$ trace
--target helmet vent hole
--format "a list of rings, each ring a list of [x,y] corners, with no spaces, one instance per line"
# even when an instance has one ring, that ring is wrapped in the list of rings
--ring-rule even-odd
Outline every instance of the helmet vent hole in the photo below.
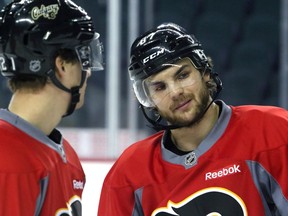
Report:
[[[150,42],[150,43],[146,45],[145,49],[142,49],[141,52],[143,52],[144,50],[144,52],[149,50],[153,48],[159,44],[159,41],[154,41]]]
[[[25,35],[23,38],[23,44],[26,46],[28,43],[28,35]]]

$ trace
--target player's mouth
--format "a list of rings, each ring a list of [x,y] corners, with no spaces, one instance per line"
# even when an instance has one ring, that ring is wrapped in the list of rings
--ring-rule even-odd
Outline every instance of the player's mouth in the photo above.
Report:
[[[186,109],[190,106],[191,102],[191,99],[184,101],[178,104],[174,107],[173,106],[173,111],[185,110]]]

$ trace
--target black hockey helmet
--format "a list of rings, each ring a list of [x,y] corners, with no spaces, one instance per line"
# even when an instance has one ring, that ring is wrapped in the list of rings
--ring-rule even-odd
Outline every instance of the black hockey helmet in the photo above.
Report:
[[[164,23],[142,35],[135,40],[131,47],[130,54],[130,60],[129,71],[130,79],[132,80],[135,93],[140,103],[146,107],[153,107],[153,105],[146,94],[142,81],[151,75],[155,74],[177,61],[186,57],[190,58],[193,66],[201,72],[212,72],[212,67],[209,63],[200,43],[193,35],[188,34],[184,28],[173,23]]]
[[[80,95],[79,91],[85,80],[87,70],[95,71],[103,69],[102,54],[103,50],[102,45],[99,40],[99,35],[94,29],[92,18],[79,6],[70,0],[15,0],[3,8],[0,13],[0,69],[3,76],[10,78],[22,76],[36,76],[49,77],[54,84],[59,88],[71,94],[71,101],[65,116],[70,115],[74,110],[79,101]],[[55,74],[55,65],[54,63],[57,51],[64,49],[71,50],[79,61],[82,67],[82,79],[80,85],[70,89],[64,86],[57,78]]]
[[[101,47],[98,39],[100,35],[94,31],[92,20],[83,9],[69,0],[16,0],[2,9],[0,13],[0,67],[2,75],[9,77],[14,77],[20,75],[30,75],[45,76],[53,70],[54,64],[55,52],[60,49],[68,49],[75,50],[79,60],[82,64],[84,70],[88,68],[95,69],[102,69],[102,64]],[[92,40],[94,44],[91,44]]]

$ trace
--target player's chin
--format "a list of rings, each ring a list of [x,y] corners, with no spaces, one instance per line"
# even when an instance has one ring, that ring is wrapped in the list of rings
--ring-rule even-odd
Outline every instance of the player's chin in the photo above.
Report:
[[[195,116],[191,113],[187,113],[183,114],[183,113],[177,116],[174,116],[173,120],[174,124],[184,126],[182,127],[189,126],[192,121],[194,120]]]
[[[192,118],[188,118],[181,116],[182,117],[178,116],[175,116],[168,118],[168,122],[174,125],[185,126],[190,123],[191,119]]]
[[[75,109],[81,109],[79,108],[83,107],[85,100],[85,89],[82,88],[80,92],[80,96],[79,101],[77,104]]]
[[[83,107],[84,103],[84,99],[85,98],[81,99],[80,100],[77,104],[75,109],[77,110]]]

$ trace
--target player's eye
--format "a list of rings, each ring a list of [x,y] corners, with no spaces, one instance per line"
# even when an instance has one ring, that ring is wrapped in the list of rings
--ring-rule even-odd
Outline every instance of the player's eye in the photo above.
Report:
[[[187,71],[183,71],[177,75],[177,79],[180,80],[185,79],[189,77],[191,72]]]
[[[154,85],[153,86],[153,90],[151,91],[157,92],[162,91],[166,89],[166,85],[163,83],[158,83]]]

